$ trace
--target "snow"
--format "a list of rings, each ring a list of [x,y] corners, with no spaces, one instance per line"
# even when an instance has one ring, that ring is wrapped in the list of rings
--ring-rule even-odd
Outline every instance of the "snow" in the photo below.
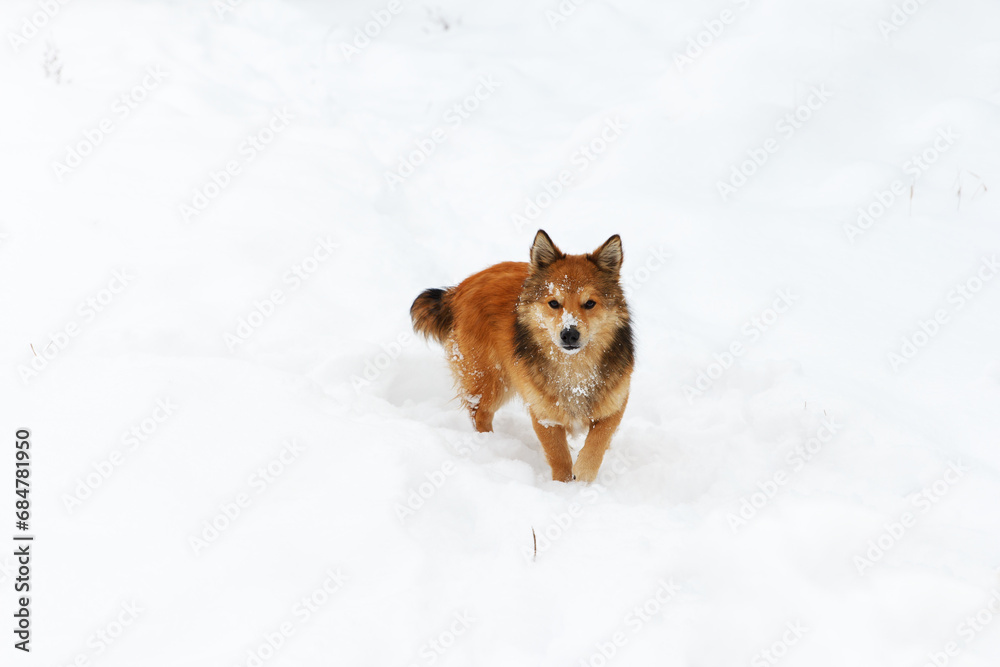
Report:
[[[563,329],[579,324],[577,317],[567,310],[563,310],[560,322]]]
[[[715,3],[591,2],[326,3],[314,0],[9,2],[0,11],[4,28],[0,225],[4,433],[32,429],[32,664],[169,665],[832,665],[995,665],[1000,651],[1000,449],[1000,288],[997,272],[1000,165],[1000,7],[984,0],[920,3],[742,0]],[[524,407],[515,402],[498,413],[492,434],[475,434],[455,392],[443,349],[412,334],[407,309],[422,289],[450,285],[498,261],[524,261],[538,227],[566,252],[588,252],[618,232],[638,350],[629,405],[596,484],[554,483]],[[3,614],[14,609],[12,548],[0,558]],[[2,495],[11,503],[12,449],[4,449]]]

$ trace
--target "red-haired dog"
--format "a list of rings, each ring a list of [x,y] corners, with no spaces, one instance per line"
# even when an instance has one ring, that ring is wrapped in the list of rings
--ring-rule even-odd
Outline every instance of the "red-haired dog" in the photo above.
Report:
[[[530,263],[504,262],[470,276],[452,289],[427,289],[416,298],[410,310],[415,331],[442,342],[461,393],[460,397],[479,432],[491,431],[494,412],[516,393],[524,400],[555,480],[593,481],[626,406],[634,360],[634,348],[629,313],[619,279],[623,256],[620,236],[614,235],[592,253],[570,256],[560,251],[544,231],[539,230],[530,251]],[[567,433],[587,432],[585,444],[574,463],[567,443]]]

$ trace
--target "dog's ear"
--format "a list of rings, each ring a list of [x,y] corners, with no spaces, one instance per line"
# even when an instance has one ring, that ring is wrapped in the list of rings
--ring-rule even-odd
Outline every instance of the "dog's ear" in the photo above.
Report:
[[[540,229],[537,233],[530,251],[530,255],[531,267],[534,272],[545,268],[554,262],[565,257],[544,230]]]
[[[623,260],[623,251],[620,236],[616,234],[611,237],[592,253],[588,257],[601,269],[613,273],[617,275],[620,271]]]

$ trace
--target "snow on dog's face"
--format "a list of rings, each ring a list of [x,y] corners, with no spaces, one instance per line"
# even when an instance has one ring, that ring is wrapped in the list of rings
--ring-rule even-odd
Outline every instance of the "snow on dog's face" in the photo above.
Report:
[[[602,353],[612,345],[621,328],[628,325],[629,315],[619,280],[623,256],[620,237],[614,235],[592,253],[585,255],[566,255],[559,250],[543,230],[538,231],[531,249],[530,274],[524,285],[518,306],[519,336],[529,335],[550,356],[582,353]]]

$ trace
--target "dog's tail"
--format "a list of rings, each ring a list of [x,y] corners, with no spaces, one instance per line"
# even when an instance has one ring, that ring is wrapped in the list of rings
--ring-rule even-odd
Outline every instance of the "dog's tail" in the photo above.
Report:
[[[444,289],[430,288],[423,291],[414,301],[410,309],[410,313],[414,330],[428,338],[432,338],[443,344],[452,331],[453,323],[453,314],[451,306],[451,299],[454,288]]]

